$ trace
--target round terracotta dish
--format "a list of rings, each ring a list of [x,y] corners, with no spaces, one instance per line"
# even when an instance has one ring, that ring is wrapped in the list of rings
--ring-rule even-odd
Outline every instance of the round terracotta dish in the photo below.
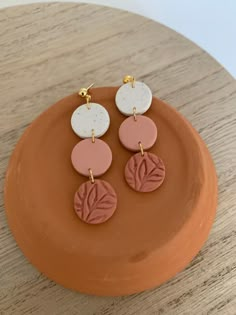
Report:
[[[104,105],[110,114],[111,125],[103,140],[108,143],[113,153],[113,160],[111,168],[102,178],[110,183],[116,191],[118,199],[117,210],[110,220],[102,224],[94,226],[82,222],[75,213],[73,207],[74,194],[80,184],[87,180],[76,172],[71,163],[71,153],[76,143],[80,140],[71,129],[70,121],[72,113],[84,101],[75,94],[65,98],[49,108],[29,126],[15,148],[9,164],[5,184],[5,204],[9,225],[19,246],[33,265],[50,278],[66,287],[86,293],[98,295],[124,295],[142,291],[159,285],[172,277],[186,266],[198,252],[206,240],[214,218],[217,204],[217,179],[212,159],[203,141],[187,120],[174,109],[157,98],[153,98],[152,106],[146,115],[154,120],[158,128],[158,140],[150,151],[158,155],[164,162],[166,169],[166,178],[161,187],[152,193],[137,193],[127,185],[124,176],[124,171],[126,163],[132,154],[120,144],[118,134],[119,126],[125,118],[116,108],[114,101],[117,88],[100,88],[91,90],[93,101]]]

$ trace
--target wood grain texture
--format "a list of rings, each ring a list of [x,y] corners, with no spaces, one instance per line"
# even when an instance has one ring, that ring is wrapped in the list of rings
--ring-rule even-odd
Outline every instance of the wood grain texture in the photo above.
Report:
[[[42,314],[122,315],[165,314],[172,315],[227,314],[236,315],[236,83],[224,69],[204,51],[178,34],[155,22],[129,13],[93,5],[52,3],[54,4],[37,4],[6,9],[0,11],[0,136],[0,178],[1,182],[0,219],[0,314]],[[170,103],[189,119],[207,143],[215,162],[219,179],[219,204],[216,219],[209,238],[202,250],[189,266],[172,280],[156,289],[132,296],[116,298],[105,298],[88,296],[67,290],[42,276],[36,269],[29,264],[15,243],[7,224],[4,210],[3,195],[4,175],[11,152],[24,130],[42,111],[62,97],[72,93],[85,84],[96,81],[96,86],[119,85],[123,74],[132,73],[151,87],[153,94]]]

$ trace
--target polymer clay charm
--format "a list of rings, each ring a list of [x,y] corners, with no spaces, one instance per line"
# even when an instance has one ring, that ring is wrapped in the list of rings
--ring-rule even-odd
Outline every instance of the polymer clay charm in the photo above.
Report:
[[[165,176],[165,167],[163,161],[156,155],[152,153],[148,152],[144,152],[143,154],[137,153],[130,158],[127,163],[125,169],[125,176],[126,180],[130,187],[137,191],[144,192],[149,192],[154,190],[161,186],[164,180]]]
[[[74,199],[74,205],[76,213],[80,218],[82,220],[88,223],[93,224],[97,224],[102,223],[108,220],[113,214],[116,209],[117,203],[117,199],[115,191],[109,183],[103,180],[97,180],[93,183],[89,181],[82,184],[79,188],[75,194]]]

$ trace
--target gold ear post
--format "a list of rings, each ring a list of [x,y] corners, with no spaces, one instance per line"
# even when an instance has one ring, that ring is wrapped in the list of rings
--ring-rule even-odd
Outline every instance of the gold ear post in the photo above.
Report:
[[[125,84],[130,82],[132,84],[132,88],[136,87],[135,86],[135,78],[134,77],[130,75],[126,75],[123,79],[123,83]]]
[[[94,84],[93,82],[89,87],[85,88],[81,88],[78,93],[78,95],[84,98],[86,98],[86,100],[87,108],[90,109],[90,104],[89,104],[91,100],[91,95],[88,94],[89,90]]]

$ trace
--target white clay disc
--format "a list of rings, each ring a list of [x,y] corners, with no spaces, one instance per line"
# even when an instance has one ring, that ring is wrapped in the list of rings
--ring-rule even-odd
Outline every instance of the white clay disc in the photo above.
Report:
[[[136,110],[137,115],[138,114],[142,114],[146,112],[149,108],[151,104],[152,100],[152,93],[149,87],[145,84],[141,82],[135,81],[134,88],[132,87],[132,83],[127,83],[123,85],[119,88],[117,92],[115,101],[117,106],[121,113],[122,113],[127,116],[132,115],[133,115],[133,109],[135,106]]]
[[[109,115],[107,111],[104,107],[99,104],[95,103],[89,103],[90,108],[89,110],[86,104],[79,106],[73,113],[71,119],[71,125],[73,130],[79,137],[84,138],[92,138],[92,130],[94,130],[94,137],[100,137],[105,134],[109,127],[110,123],[110,119]]]

